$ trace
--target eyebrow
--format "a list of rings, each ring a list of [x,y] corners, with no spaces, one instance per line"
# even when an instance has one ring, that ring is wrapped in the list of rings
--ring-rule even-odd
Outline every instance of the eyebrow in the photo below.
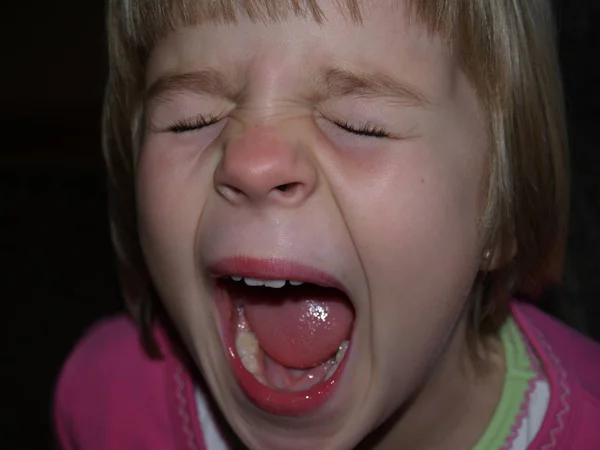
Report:
[[[177,74],[170,74],[164,75],[159,78],[146,90],[145,97],[145,102],[153,102],[168,98],[171,94],[190,92],[201,95],[228,96],[234,96],[223,73],[213,69],[202,70]]]
[[[369,97],[389,97],[394,99],[407,106],[426,107],[431,106],[432,103],[426,95],[420,90],[414,86],[396,79],[383,73],[375,73],[359,72],[335,68],[331,68],[317,73],[317,81],[321,84],[325,85],[327,96],[349,96],[351,95]]]
[[[432,104],[426,95],[416,87],[387,75],[380,73],[359,72],[336,68],[329,68],[318,72],[315,77],[316,83],[323,92],[324,97],[362,96],[367,97],[387,97],[395,99],[403,105],[421,107],[425,108]],[[175,74],[163,75],[148,88],[145,95],[145,102],[153,102],[168,98],[171,94],[190,92],[202,95],[224,96],[232,99],[237,96],[223,73],[213,69],[204,70]]]

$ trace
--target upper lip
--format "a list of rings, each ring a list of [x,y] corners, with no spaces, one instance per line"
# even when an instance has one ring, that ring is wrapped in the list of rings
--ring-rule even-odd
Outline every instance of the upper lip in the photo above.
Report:
[[[341,281],[331,274],[320,269],[298,262],[291,260],[275,258],[256,258],[240,255],[218,260],[208,266],[208,271],[211,277],[215,278],[219,278],[232,275],[263,280],[290,280],[310,283],[324,287],[329,287],[338,289],[348,295],[348,290]]]

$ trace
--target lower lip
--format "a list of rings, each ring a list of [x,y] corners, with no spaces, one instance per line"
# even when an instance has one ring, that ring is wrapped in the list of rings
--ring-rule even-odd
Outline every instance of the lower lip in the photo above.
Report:
[[[283,416],[299,416],[309,414],[317,410],[329,400],[338,386],[346,365],[347,358],[351,351],[350,345],[335,372],[329,379],[322,382],[305,391],[297,392],[283,392],[272,389],[262,384],[245,368],[240,359],[235,348],[230,320],[233,314],[231,303],[224,288],[217,286],[217,301],[220,311],[223,339],[232,368],[240,386],[248,398],[258,407],[266,412]]]

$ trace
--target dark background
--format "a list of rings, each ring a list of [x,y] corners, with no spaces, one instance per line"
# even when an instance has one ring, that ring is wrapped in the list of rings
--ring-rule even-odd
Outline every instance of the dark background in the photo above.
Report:
[[[103,2],[97,1],[63,0],[58,2],[33,0],[28,2],[2,1],[0,8],[0,292],[3,309],[0,329],[2,346],[0,354],[2,383],[0,426],[3,449],[51,449],[50,407],[52,390],[58,370],[75,341],[90,324],[101,316],[119,311],[122,306],[115,275],[105,207],[105,176],[100,155],[99,125],[103,85],[106,73],[103,25]],[[568,260],[563,286],[548,293],[542,304],[544,308],[600,341],[600,222],[600,80],[600,0],[566,0],[554,2],[558,13],[561,58],[567,96],[573,170],[573,201]]]

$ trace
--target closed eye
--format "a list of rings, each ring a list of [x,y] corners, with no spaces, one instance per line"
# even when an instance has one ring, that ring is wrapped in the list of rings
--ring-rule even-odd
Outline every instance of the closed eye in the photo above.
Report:
[[[191,118],[181,120],[167,127],[166,131],[173,133],[183,133],[198,130],[215,124],[221,120],[220,118],[210,115],[208,116],[198,116]]]
[[[342,122],[334,121],[335,125],[346,131],[356,135],[369,137],[380,138],[388,138],[392,135],[383,128],[374,126],[368,122],[363,125],[357,126],[352,125],[348,121]]]

